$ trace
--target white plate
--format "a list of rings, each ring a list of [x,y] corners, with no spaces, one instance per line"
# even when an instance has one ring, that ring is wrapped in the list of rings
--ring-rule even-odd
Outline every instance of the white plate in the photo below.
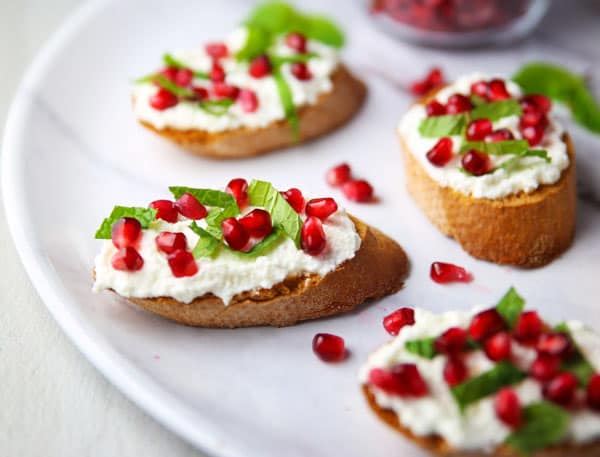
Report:
[[[3,164],[4,196],[12,234],[31,279],[58,323],[87,357],[121,390],[170,429],[214,455],[239,457],[290,456],[355,456],[424,455],[377,420],[367,409],[356,381],[357,369],[370,351],[388,339],[380,323],[385,314],[398,306],[417,305],[441,310],[448,306],[466,308],[476,303],[493,303],[511,284],[553,318],[575,317],[600,327],[596,306],[600,290],[598,275],[600,215],[587,204],[581,204],[576,245],[547,268],[527,272],[474,261],[453,242],[439,234],[416,208],[404,190],[402,166],[393,126],[411,100],[362,68],[384,64],[399,74],[407,67],[416,75],[442,54],[402,47],[373,31],[358,7],[342,2],[307,2],[310,9],[335,12],[354,38],[345,55],[368,82],[372,93],[364,110],[348,127],[308,145],[248,161],[214,162],[188,156],[135,124],[129,109],[129,81],[155,67],[163,50],[200,44],[219,37],[243,16],[248,2],[210,2],[158,1],[94,2],[81,9],[50,42],[30,70],[16,98],[6,130]],[[223,186],[231,176],[268,178],[281,187],[295,185],[318,194],[331,194],[322,177],[327,167],[348,159],[358,173],[374,182],[381,204],[348,206],[351,211],[401,241],[412,261],[412,272],[405,289],[395,296],[361,307],[357,312],[282,329],[207,330],[179,326],[139,310],[112,294],[91,294],[91,265],[100,243],[93,239],[94,230],[115,203],[141,205],[167,194],[167,185]],[[344,336],[353,355],[343,364],[323,364],[310,352],[312,335],[323,330]],[[438,286],[428,279],[428,267],[433,260],[452,261],[472,269],[477,279],[470,286]],[[465,63],[456,57],[440,63],[458,70],[472,69],[482,61]],[[383,59],[387,48],[404,53],[404,60]]]

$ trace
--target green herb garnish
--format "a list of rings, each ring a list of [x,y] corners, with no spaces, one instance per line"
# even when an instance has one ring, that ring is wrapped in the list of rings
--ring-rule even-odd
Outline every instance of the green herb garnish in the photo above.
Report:
[[[194,92],[189,89],[180,86],[176,84],[164,76],[159,74],[157,74],[155,82],[161,87],[169,91],[175,95],[179,97],[186,98],[194,98],[195,96]]]
[[[405,344],[405,349],[409,352],[422,357],[429,359],[433,359],[438,353],[434,347],[435,337],[431,337],[415,340],[407,341]]]
[[[224,220],[230,217],[234,217],[241,213],[237,204],[237,202],[222,209],[216,209],[209,211],[205,219],[207,224],[206,230],[218,239],[222,239],[222,235],[221,224]]]
[[[263,54],[265,54],[272,44],[272,35],[268,30],[256,24],[246,24],[247,34],[246,44],[236,53],[236,59],[242,61],[250,61]]]
[[[172,56],[172,55],[167,53],[163,55],[163,61],[167,67],[170,67],[180,69],[190,69],[192,72],[195,78],[204,79],[208,80],[210,77],[208,73],[195,70],[191,69],[191,68]]]
[[[216,116],[221,116],[227,113],[229,109],[234,103],[233,99],[226,98],[228,99],[211,100],[207,100],[201,101],[198,105],[201,109],[210,114]]]
[[[461,146],[460,153],[463,154],[472,149],[480,151],[490,155],[520,155],[529,150],[529,143],[525,140],[508,140],[504,141],[495,142],[477,141],[465,141]]]
[[[426,117],[419,126],[419,132],[425,137],[432,138],[436,138],[450,136],[461,135],[467,124],[467,116],[463,114],[459,114],[455,115],[446,115]]]
[[[522,110],[518,101],[513,99],[506,100],[502,100],[494,102],[485,103],[475,107],[470,114],[471,119],[475,119],[486,118],[492,121],[496,121],[505,117],[522,114]]]
[[[220,240],[216,238],[211,234],[197,225],[195,221],[190,225],[190,229],[196,233],[199,237],[195,247],[193,248],[192,252],[195,258],[208,257],[213,257],[217,252],[221,244]]]
[[[278,91],[284,110],[284,114],[290,125],[295,139],[299,141],[300,130],[298,113],[294,104],[291,89],[279,69],[275,69],[273,72],[273,76],[277,86]]]
[[[115,206],[109,216],[105,218],[98,229],[95,234],[95,239],[111,239],[111,235],[112,227],[116,221],[122,218],[129,217],[137,219],[143,228],[148,228],[149,224],[154,221],[157,213],[157,209],[138,207],[133,207]]]
[[[211,189],[199,188],[194,188],[182,186],[170,186],[169,189],[175,199],[180,198],[183,194],[188,193],[192,195],[201,203],[207,206],[223,208],[234,205],[238,206],[235,199],[231,194],[221,191]]]
[[[563,322],[555,326],[553,330],[566,334],[569,338],[575,350],[573,355],[562,363],[561,368],[562,370],[574,374],[578,379],[582,387],[586,387],[591,377],[596,371],[586,359],[580,349],[576,344],[572,336],[570,329],[567,324]]]
[[[525,305],[525,301],[512,286],[507,293],[503,296],[496,306],[496,309],[500,315],[504,318],[509,327],[513,327],[517,321]]]
[[[279,66],[283,64],[290,63],[304,62],[308,62],[310,59],[319,57],[318,53],[306,53],[302,54],[298,54],[286,56],[269,55],[269,60],[273,66]]]

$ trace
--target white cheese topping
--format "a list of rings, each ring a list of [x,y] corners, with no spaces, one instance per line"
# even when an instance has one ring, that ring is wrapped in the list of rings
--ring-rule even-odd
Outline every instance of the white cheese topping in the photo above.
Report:
[[[408,352],[404,349],[406,341],[438,336],[451,327],[467,328],[472,317],[480,308],[469,312],[453,311],[438,315],[422,309],[415,309],[415,325],[402,329],[396,338],[373,353],[360,371],[359,379],[362,384],[366,384],[370,370],[374,368],[389,368],[399,363],[415,363],[429,390],[429,394],[421,398],[403,398],[388,394],[375,387],[370,387],[379,406],[395,412],[401,424],[418,436],[439,435],[455,448],[467,450],[492,450],[503,442],[511,431],[496,415],[493,404],[494,395],[469,405],[462,415],[443,377],[443,370],[447,357],[441,354],[430,360]],[[600,413],[586,409],[572,412],[568,439],[577,443],[588,442],[600,438]],[[569,327],[575,341],[586,356],[594,352],[595,358],[587,359],[593,364],[599,361],[600,337],[577,322],[569,322]],[[523,406],[542,400],[542,386],[535,379],[529,378],[513,387]],[[467,354],[465,359],[471,376],[475,376],[491,369],[494,365],[481,350]],[[512,351],[515,364],[525,371],[535,358],[535,351],[513,341]]]
[[[508,172],[501,168],[491,173],[480,176],[469,176],[461,171],[460,157],[458,153],[462,144],[462,137],[452,136],[454,156],[446,166],[438,167],[429,162],[426,155],[439,139],[422,137],[418,129],[421,121],[427,117],[424,104],[416,104],[410,108],[400,122],[399,131],[410,153],[414,155],[432,179],[444,187],[450,187],[466,195],[476,198],[498,199],[522,192],[529,193],[537,189],[540,185],[556,183],[560,178],[562,171],[568,167],[569,161],[566,145],[562,140],[564,129],[556,120],[551,111],[548,116],[549,123],[542,142],[533,149],[545,149],[551,159],[549,163],[540,158],[530,157],[521,159],[521,165],[518,170]],[[441,90],[436,97],[439,102],[446,103],[450,95],[457,93],[469,96],[471,84],[478,81],[492,79],[488,76],[478,73],[460,78],[453,84]],[[519,116],[509,116],[493,123],[494,130],[507,127],[517,139],[523,139],[518,128]],[[514,97],[521,96],[521,90],[514,82],[506,80],[507,91]],[[495,167],[511,157],[495,156],[491,155],[492,166]]]
[[[258,128],[265,127],[274,121],[285,119],[284,110],[274,78],[270,75],[262,78],[254,78],[248,72],[248,62],[239,62],[232,57],[227,57],[220,61],[226,73],[226,82],[239,87],[251,89],[256,93],[259,104],[258,109],[251,113],[244,112],[239,104],[235,104],[223,115],[212,115],[199,108],[197,102],[180,101],[176,106],[162,111],[150,107],[149,99],[159,90],[153,83],[136,84],[133,93],[133,108],[137,117],[159,129],[170,127],[181,130],[194,129],[216,132],[245,127]],[[318,56],[310,59],[307,65],[313,76],[310,80],[300,81],[290,73],[291,64],[282,64],[281,71],[291,90],[294,104],[298,106],[315,104],[319,96],[332,90],[331,75],[337,67],[339,59],[337,49],[313,40],[307,40],[307,52],[315,52]],[[212,61],[205,51],[203,45],[190,50],[174,52],[173,56],[196,71],[210,72]],[[246,28],[240,28],[231,34],[225,42],[232,56],[245,45],[247,34]],[[272,52],[278,56],[289,56],[295,53],[281,38],[273,45]],[[202,79],[195,79],[194,86],[209,88],[212,82]]]
[[[186,234],[189,250],[195,246],[198,236],[189,229],[190,220],[182,220],[173,224],[160,220],[153,222],[149,228],[144,231],[138,250],[144,261],[143,269],[135,272],[116,271],[111,265],[111,257],[117,251],[110,240],[105,241],[99,254],[95,260],[95,282],[93,288],[96,292],[106,289],[112,289],[121,296],[142,298],[161,297],[171,297],[188,304],[195,298],[211,293],[220,298],[227,305],[236,294],[261,288],[270,288],[290,276],[312,273],[324,276],[346,260],[352,258],[360,246],[361,241],[354,224],[343,210],[338,210],[323,223],[323,228],[326,235],[327,245],[323,253],[317,256],[311,256],[296,248],[294,242],[288,237],[272,251],[266,255],[254,259],[242,260],[236,255],[224,251],[214,259],[206,258],[197,259],[198,273],[190,277],[176,278],[172,273],[168,264],[166,255],[158,250],[155,244],[155,238],[161,231],[182,232]]]

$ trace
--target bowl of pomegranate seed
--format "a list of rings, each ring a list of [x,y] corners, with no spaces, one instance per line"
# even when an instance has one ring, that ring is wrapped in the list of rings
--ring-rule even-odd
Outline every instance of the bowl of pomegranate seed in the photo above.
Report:
[[[369,0],[369,11],[375,22],[385,30],[403,40],[425,45],[445,47],[467,47],[491,44],[503,44],[523,38],[537,26],[547,11],[549,4],[549,0]]]

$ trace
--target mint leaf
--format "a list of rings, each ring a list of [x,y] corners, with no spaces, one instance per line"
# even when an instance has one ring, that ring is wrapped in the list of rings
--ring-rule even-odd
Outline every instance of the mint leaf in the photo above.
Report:
[[[500,315],[504,318],[509,327],[513,327],[518,319],[525,305],[525,301],[512,286],[505,295],[501,299],[496,306],[496,309]]]
[[[450,136],[461,135],[467,123],[467,117],[463,114],[456,115],[446,115],[426,117],[419,126],[419,131],[423,137],[436,138]]]
[[[254,259],[258,257],[266,255],[272,251],[284,240],[286,236],[284,232],[281,228],[276,226],[270,234],[253,247],[249,252],[245,252],[230,250],[242,259]]]
[[[188,193],[192,195],[201,203],[207,206],[223,208],[234,205],[238,206],[235,199],[231,194],[221,191],[211,189],[184,187],[186,186],[170,186],[169,189],[175,199],[180,198],[183,194]],[[239,215],[239,208],[238,213]]]
[[[471,102],[475,107],[488,103],[487,100],[477,95],[470,95],[470,98]]]
[[[205,219],[207,226],[206,231],[218,239],[222,239],[223,236],[221,226],[222,221],[230,217],[234,217],[241,213],[237,204],[237,202],[222,209],[214,209],[209,211]]]
[[[561,442],[567,436],[570,419],[569,414],[561,408],[547,401],[540,402],[531,404],[523,408],[523,415],[524,423],[519,429],[511,433],[505,441],[507,445],[524,454],[529,455]]]
[[[201,109],[210,114],[216,116],[221,116],[227,113],[230,107],[233,105],[234,101],[228,98],[227,99],[211,100],[207,100],[201,101],[198,105]]]
[[[300,130],[298,113],[294,104],[291,89],[279,69],[275,69],[272,74],[276,84],[282,105],[284,109],[284,114],[290,125],[295,139],[299,139]]]
[[[525,140],[508,140],[504,141],[495,142],[475,141],[466,141],[461,145],[460,153],[463,154],[472,149],[480,151],[490,155],[511,155],[513,154],[520,155],[529,150],[529,143]]]
[[[192,253],[195,258],[208,257],[213,257],[217,252],[222,243],[219,240],[205,230],[198,226],[195,221],[190,225],[190,229],[196,233],[199,237],[195,247],[193,248]]]
[[[345,40],[344,35],[340,28],[333,22],[325,17],[316,15],[314,16],[304,16],[305,30],[298,30],[304,34],[309,38],[323,43],[333,47],[340,48],[344,45]]]
[[[585,358],[579,347],[576,344],[572,336],[569,326],[564,322],[554,326],[554,331],[566,334],[569,338],[573,347],[575,350],[573,355],[562,363],[561,368],[563,371],[567,371],[575,375],[578,379],[582,387],[586,387],[591,377],[595,372],[594,368]]]
[[[502,100],[494,102],[482,104],[474,108],[471,112],[471,118],[474,119],[486,118],[492,121],[496,121],[505,117],[522,114],[522,110],[518,101],[513,99],[506,100]]]
[[[195,96],[194,92],[186,88],[181,87],[168,79],[165,76],[158,74],[155,80],[159,86],[171,92],[179,97],[186,98],[194,98]]]
[[[250,183],[248,190],[248,194],[251,205],[265,208],[269,212],[274,226],[276,225],[281,226],[284,231],[294,242],[297,247],[300,247],[300,235],[302,224],[302,220],[296,212],[274,187],[269,183],[264,181],[254,180]]]
[[[105,218],[98,229],[95,234],[95,239],[111,239],[111,235],[112,227],[116,221],[124,217],[129,217],[137,219],[140,223],[143,229],[148,228],[149,224],[154,221],[157,213],[157,210],[150,208],[115,206],[112,211],[109,217]]]
[[[312,53],[294,54],[296,55],[283,56],[269,55],[269,58],[273,66],[279,66],[283,64],[288,63],[306,62],[313,58],[319,57],[319,54],[311,52]]]
[[[272,37],[268,30],[258,25],[247,24],[246,26],[247,32],[247,37],[246,42],[242,48],[236,53],[236,59],[242,61],[250,61],[259,56],[266,53],[273,41]]]
[[[515,384],[526,378],[526,374],[510,363],[506,362],[499,362],[494,368],[478,376],[472,378],[451,388],[451,392],[458,404],[461,411],[471,404],[496,392],[501,388],[505,386]]]
[[[191,70],[195,78],[204,79],[210,79],[209,73],[194,70],[189,67],[182,62],[173,57],[172,55],[167,53],[163,55],[163,61],[167,67],[177,68],[178,69],[186,69],[186,68]]]
[[[426,338],[415,340],[407,341],[405,344],[405,349],[409,352],[414,354],[429,359],[433,359],[438,353],[434,347],[435,337]]]

